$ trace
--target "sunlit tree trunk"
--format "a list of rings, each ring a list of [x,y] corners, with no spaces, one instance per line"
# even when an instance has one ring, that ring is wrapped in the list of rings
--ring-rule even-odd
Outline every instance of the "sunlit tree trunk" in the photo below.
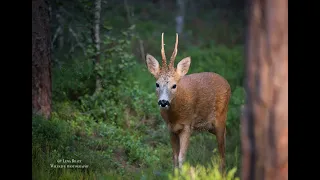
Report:
[[[40,114],[44,116],[45,118],[49,118],[51,114],[51,96],[52,92],[51,77],[51,51],[50,32],[49,21],[50,23],[49,12],[49,7],[48,3],[44,0],[33,0],[32,3],[32,108],[34,113]]]
[[[100,25],[101,7],[101,0],[95,0],[93,11],[94,17],[93,15],[94,19],[92,29],[92,36],[95,47],[95,54],[94,58],[95,60],[95,64],[97,67],[100,63]],[[96,79],[96,92],[98,92],[101,88],[101,82],[100,77],[97,76]]]
[[[246,51],[246,89],[247,97],[241,124],[242,132],[242,180],[284,180],[288,179],[288,0],[250,0],[250,7],[249,22]]]

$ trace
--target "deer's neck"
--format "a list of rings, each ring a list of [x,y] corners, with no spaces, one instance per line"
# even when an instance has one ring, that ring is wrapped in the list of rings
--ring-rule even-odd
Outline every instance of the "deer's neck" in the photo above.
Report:
[[[188,93],[184,88],[180,88],[176,93],[175,97],[172,100],[170,104],[170,106],[168,110],[162,110],[164,115],[168,117],[167,118],[170,122],[174,122],[175,120],[179,119],[183,111],[186,111],[189,106],[188,107],[190,97]]]

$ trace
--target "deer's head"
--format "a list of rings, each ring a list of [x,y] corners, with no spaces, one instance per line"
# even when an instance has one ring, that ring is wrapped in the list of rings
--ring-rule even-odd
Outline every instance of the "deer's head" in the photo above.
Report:
[[[176,34],[176,38],[175,47],[171,57],[169,65],[167,65],[164,47],[163,33],[162,32],[161,47],[162,63],[162,67],[160,67],[159,62],[151,55],[147,54],[146,58],[146,62],[149,72],[156,78],[156,82],[155,86],[158,98],[158,103],[161,108],[168,109],[172,100],[173,100],[179,87],[177,84],[182,77],[188,72],[191,62],[191,58],[187,57],[183,59],[177,64],[177,68],[174,68],[174,61],[176,57],[177,53],[178,41],[178,34]]]

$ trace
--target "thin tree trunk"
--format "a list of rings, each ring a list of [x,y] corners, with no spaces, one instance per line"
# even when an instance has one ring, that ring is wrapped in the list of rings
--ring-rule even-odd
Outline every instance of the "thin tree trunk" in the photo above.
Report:
[[[64,36],[64,28],[60,28],[62,27],[63,27],[65,23],[63,18],[60,14],[61,10],[61,7],[60,7],[56,14],[56,18],[58,22],[58,28],[59,28],[61,29],[58,31],[56,31],[60,33],[56,35],[58,35],[58,44],[57,42],[59,50],[62,50],[64,46],[65,41],[63,40],[65,39]]]
[[[246,85],[247,99],[242,118],[242,180],[284,180],[288,179],[288,0],[251,0],[249,27],[247,43]]]
[[[46,119],[50,118],[51,112],[51,96],[52,92],[51,77],[51,53],[50,30],[49,23],[50,23],[48,2],[45,2],[45,0],[33,0],[32,3],[32,105],[33,113],[42,114]]]
[[[182,34],[183,32],[184,23],[185,19],[185,10],[186,0],[177,0],[177,4],[178,8],[179,8],[178,13],[176,17],[176,31],[178,34]]]
[[[95,0],[94,7],[94,21],[92,29],[93,36],[93,41],[95,45],[95,64],[97,67],[100,63],[100,25],[101,7],[101,0]],[[101,87],[101,82],[100,77],[97,76],[96,79],[96,92],[100,91]]]
[[[136,37],[138,41],[139,45],[139,49],[141,57],[141,62],[145,62],[145,54],[144,50],[143,41],[140,37],[138,33],[133,29],[133,33],[136,34]],[[132,26],[134,25],[134,22],[132,18],[131,17],[133,16],[132,12],[133,10],[130,11],[129,5],[127,0],[124,0],[124,4],[127,15],[128,23],[129,23],[131,27]]]

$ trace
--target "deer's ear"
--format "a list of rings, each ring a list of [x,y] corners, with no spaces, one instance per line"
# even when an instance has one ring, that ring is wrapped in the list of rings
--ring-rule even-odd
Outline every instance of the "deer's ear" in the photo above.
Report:
[[[185,73],[186,75],[188,71],[191,63],[191,58],[189,57],[187,57],[183,59],[178,63],[176,71],[180,76],[181,77],[185,75]]]
[[[147,54],[146,59],[146,63],[149,71],[156,79],[159,76],[160,68],[158,61],[151,55],[149,54]]]

